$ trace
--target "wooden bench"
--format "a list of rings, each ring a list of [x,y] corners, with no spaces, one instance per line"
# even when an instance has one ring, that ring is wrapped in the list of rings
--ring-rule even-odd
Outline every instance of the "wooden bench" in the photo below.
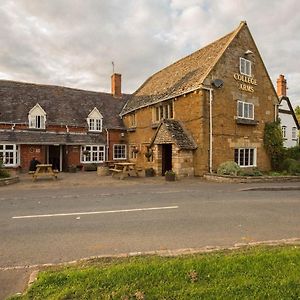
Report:
[[[112,170],[112,168],[108,170],[111,171],[112,175],[113,178],[116,174],[119,174],[119,178],[122,179],[124,178],[123,173],[123,171],[122,170],[113,168]]]

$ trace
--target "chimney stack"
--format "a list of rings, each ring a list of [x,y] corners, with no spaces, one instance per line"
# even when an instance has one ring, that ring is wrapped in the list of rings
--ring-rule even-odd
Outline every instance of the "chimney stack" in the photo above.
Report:
[[[122,97],[121,88],[121,74],[113,73],[113,75],[111,77],[111,92],[114,97]]]
[[[283,77],[285,76],[281,74],[277,80],[277,93],[279,97],[285,96],[286,98],[287,92],[286,94],[287,88],[287,82],[285,78]]]

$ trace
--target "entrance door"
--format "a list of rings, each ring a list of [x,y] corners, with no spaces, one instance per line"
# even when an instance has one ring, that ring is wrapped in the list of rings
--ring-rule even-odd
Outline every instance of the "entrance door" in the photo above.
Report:
[[[49,145],[49,155],[48,160],[49,158],[49,164],[52,164],[52,168],[57,170],[62,171],[61,168],[61,161],[60,156],[61,158],[61,152],[60,147],[59,145],[55,146],[53,145]]]
[[[171,170],[172,170],[172,144],[162,144],[162,176],[164,176],[166,171]]]

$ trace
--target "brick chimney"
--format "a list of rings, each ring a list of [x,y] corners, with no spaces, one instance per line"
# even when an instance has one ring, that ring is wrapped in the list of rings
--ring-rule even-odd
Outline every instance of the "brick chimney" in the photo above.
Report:
[[[287,82],[285,78],[284,79],[284,75],[281,74],[277,80],[277,93],[279,97],[284,96],[288,95],[287,94],[286,92],[287,90]]]
[[[121,88],[121,74],[114,73],[111,77],[111,92],[114,97],[122,97]]]

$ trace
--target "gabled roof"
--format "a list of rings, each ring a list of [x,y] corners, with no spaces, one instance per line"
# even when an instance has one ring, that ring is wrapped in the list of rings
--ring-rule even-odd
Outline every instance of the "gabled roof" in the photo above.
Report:
[[[295,123],[298,130],[300,130],[300,125],[297,118],[293,108],[289,99],[289,98],[285,96],[281,96],[279,99],[280,103],[280,105],[282,101],[286,101],[287,105],[288,105],[289,111],[284,110],[279,108],[279,113],[287,114],[291,114],[293,118]]]
[[[4,80],[0,80],[0,123],[28,123],[28,112],[38,103],[47,114],[47,124],[56,125],[63,125],[83,127],[87,125],[86,119],[92,110],[96,107],[103,117],[103,127],[110,129],[125,128],[119,116],[119,114],[129,95],[123,95],[123,97],[116,99],[111,94],[74,89],[65,87],[18,82]]]
[[[186,150],[193,150],[197,148],[197,146],[191,135],[188,135],[186,131],[183,127],[181,123],[179,121],[168,119],[161,121],[154,135],[150,144],[150,147],[157,142],[156,141],[156,140],[159,136],[160,131],[163,129],[167,130],[172,141],[177,145],[179,149]]]
[[[129,99],[122,111],[120,115],[124,115],[139,108],[145,107],[152,104],[172,98],[182,95],[199,88],[212,69],[216,64],[230,43],[241,29],[242,27],[246,25],[246,22],[241,22],[237,29],[203,48],[183,58],[151,76]]]

